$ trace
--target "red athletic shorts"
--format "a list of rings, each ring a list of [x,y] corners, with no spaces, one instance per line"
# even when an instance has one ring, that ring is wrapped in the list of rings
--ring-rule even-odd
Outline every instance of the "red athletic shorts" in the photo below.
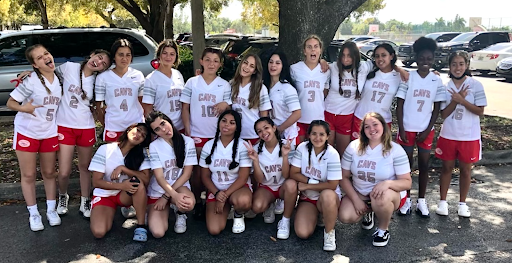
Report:
[[[128,207],[131,205],[126,205],[121,202],[120,199],[121,192],[114,196],[105,197],[93,196],[91,204],[93,209],[97,206],[107,206],[116,209],[118,205],[119,206],[124,207]]]
[[[279,195],[280,187],[279,189],[275,191],[273,190],[268,186],[261,184],[259,184],[259,187],[263,189],[265,189],[269,191],[271,192],[269,193],[272,193],[275,199],[280,199],[280,193]]]
[[[216,200],[216,198],[214,194],[208,191],[206,203],[215,202]],[[247,184],[246,183],[244,187],[248,187],[252,192],[252,188]]]
[[[57,136],[40,140],[31,138],[18,133],[16,131],[13,140],[13,149],[20,151],[29,152],[42,153],[51,152],[55,152],[59,150],[59,142]]]
[[[103,134],[103,140],[106,142],[117,142],[118,138],[120,137],[123,132],[117,132],[105,130]]]
[[[243,140],[247,141],[251,143],[251,145],[255,146],[253,145],[257,144],[260,139],[258,138],[254,138],[256,139],[245,139]]]
[[[206,138],[192,137],[192,139],[193,139],[195,143],[195,147],[198,148],[196,147],[200,147],[202,148],[205,144],[208,141],[212,139],[213,138]]]
[[[419,148],[423,148],[424,149],[429,150],[432,148],[432,144],[435,133],[435,130],[431,130],[431,131],[427,137],[423,142],[418,142],[417,140],[417,136],[421,133],[417,132],[405,132],[408,143],[406,143],[402,141],[398,131],[397,136],[396,142],[404,146],[413,146],[416,144]]]
[[[303,136],[307,137],[307,132],[310,124],[308,124],[297,122],[298,134],[298,136]]]
[[[352,124],[353,120],[353,114],[345,115],[338,115],[330,113],[326,111],[324,112],[325,120],[325,121],[329,123],[330,127],[331,130],[343,135],[351,135]]]
[[[451,140],[441,137],[439,137],[435,151],[435,156],[440,159],[445,161],[449,161],[457,159],[460,161],[467,163],[473,163],[478,162],[481,158],[481,147],[480,140],[470,141],[459,141]]]
[[[95,128],[85,129],[77,129],[69,128],[61,126],[58,126],[58,138],[60,144],[70,145],[74,146],[75,145],[83,147],[90,147],[94,145],[96,141],[96,133]]]
[[[151,205],[157,202],[158,199],[159,201],[159,198],[156,198],[148,196],[147,199],[147,205]],[[170,200],[167,200],[167,205],[170,205],[171,201],[170,203]]]
[[[351,128],[352,133],[351,136],[351,140],[354,140],[359,138],[360,130],[361,132],[361,126],[362,120],[354,116],[352,124],[352,130]],[[387,123],[390,129],[391,129],[391,123]]]

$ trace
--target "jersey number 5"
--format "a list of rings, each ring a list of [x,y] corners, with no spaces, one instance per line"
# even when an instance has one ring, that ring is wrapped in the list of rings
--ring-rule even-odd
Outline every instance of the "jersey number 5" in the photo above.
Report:
[[[374,183],[375,183],[375,174],[374,172],[370,172],[358,171],[357,176],[360,180],[369,182]]]

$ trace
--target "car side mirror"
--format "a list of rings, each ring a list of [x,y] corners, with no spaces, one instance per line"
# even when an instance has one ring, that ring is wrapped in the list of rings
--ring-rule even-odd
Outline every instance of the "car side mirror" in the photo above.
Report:
[[[475,40],[474,42],[473,40],[473,45],[480,45],[480,41],[479,40]]]

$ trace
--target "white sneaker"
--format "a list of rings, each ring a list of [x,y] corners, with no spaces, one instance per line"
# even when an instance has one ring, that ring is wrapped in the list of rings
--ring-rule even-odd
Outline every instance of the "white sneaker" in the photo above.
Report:
[[[430,217],[429,213],[429,209],[425,199],[421,199],[417,201],[416,208],[416,214],[420,215],[422,217],[426,218]]]
[[[318,213],[317,220],[317,226],[320,227],[324,227],[325,225],[323,219],[323,215],[320,213]]]
[[[458,214],[459,216],[469,218],[471,213],[470,212],[469,208],[466,204],[460,205],[459,203],[458,210]]]
[[[187,218],[186,214],[181,214],[181,215],[176,212],[175,215],[176,215],[176,219],[175,223],[174,228],[175,233],[181,234],[185,232],[186,232],[187,227],[186,223]]]
[[[275,206],[273,202],[269,207],[263,214],[264,222],[268,224],[274,223],[275,219],[275,214],[274,212]]]
[[[67,213],[68,212],[68,208],[69,196],[68,194],[59,194],[58,206],[57,207],[57,212],[59,215],[63,215]]]
[[[324,229],[324,243],[323,250],[328,251],[332,251],[336,250],[336,244],[335,231],[334,229],[327,233],[326,233]]]
[[[128,207],[121,207],[121,211],[122,215],[126,218],[131,218],[136,216],[136,212],[134,207],[132,206]]]
[[[247,218],[252,219],[256,217],[258,215],[256,214],[251,210],[250,210],[244,214],[244,217]]]
[[[443,216],[447,216],[448,214],[448,206],[447,202],[441,202],[441,200],[438,204],[438,207],[436,211],[436,214]]]
[[[29,216],[29,222],[31,230],[35,232],[36,231],[44,230],[44,226],[42,222],[42,219],[41,215],[37,214],[35,215]]]
[[[61,224],[61,220],[58,214],[55,210],[49,210],[51,211],[47,211],[47,218],[50,226],[57,226]]]
[[[403,206],[399,209],[398,214],[401,215],[409,215],[411,212],[411,206],[412,206],[410,198],[407,198],[407,199]]]
[[[79,207],[79,212],[82,213],[83,217],[88,218],[90,218],[91,212],[91,200],[89,199],[85,199],[87,200],[81,201],[80,209]],[[57,210],[58,212],[58,209]]]
[[[275,203],[274,214],[283,214],[284,210],[284,200],[280,199],[276,199]]]
[[[232,232],[236,234],[239,233],[241,233],[245,231],[245,225],[244,216],[243,216],[239,218],[234,218],[233,221]]]
[[[290,220],[287,220],[287,222],[280,220],[277,227],[278,229],[277,234],[277,238],[280,239],[288,239],[290,234]]]

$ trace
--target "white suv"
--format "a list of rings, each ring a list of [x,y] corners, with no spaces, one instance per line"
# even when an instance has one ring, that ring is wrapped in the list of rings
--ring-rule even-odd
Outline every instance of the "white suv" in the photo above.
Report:
[[[60,29],[53,29],[20,31],[3,34],[0,37],[0,106],[1,110],[6,110],[5,106],[11,92],[14,88],[14,84],[10,83],[10,80],[15,79],[17,74],[26,70],[32,70],[32,66],[28,62],[25,57],[25,49],[30,46],[36,44],[43,44],[53,55],[56,65],[58,65],[67,61],[78,62],[83,61],[94,49],[103,49],[109,51],[115,40],[119,38],[123,38],[127,39],[132,43],[134,51],[131,67],[141,71],[145,75],[149,74],[153,69],[150,62],[154,57],[157,44],[151,37],[139,31],[131,29],[107,28],[64,28]]]

